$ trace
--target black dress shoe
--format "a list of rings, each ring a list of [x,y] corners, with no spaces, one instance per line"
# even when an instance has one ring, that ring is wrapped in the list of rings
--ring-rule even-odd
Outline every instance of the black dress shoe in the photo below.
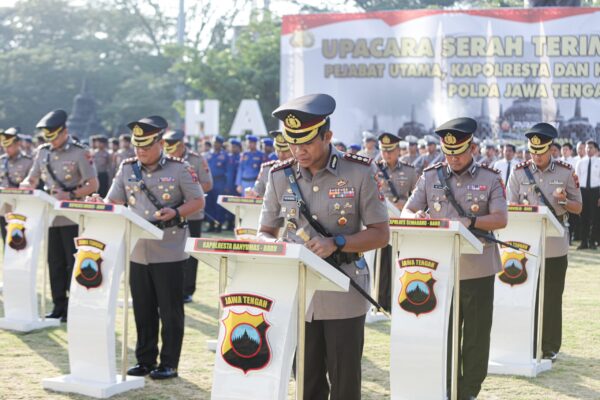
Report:
[[[64,312],[61,317],[60,320],[62,323],[66,323],[67,321],[67,312]]]
[[[57,319],[62,317],[63,313],[62,311],[59,311],[55,309],[53,311],[45,316],[45,318]]]
[[[545,359],[551,360],[554,363],[557,359],[557,357],[558,353],[551,351],[547,351],[549,352],[544,352],[542,358]]]
[[[156,369],[156,365],[147,365],[139,363],[133,367],[129,368],[127,372],[127,375],[134,376],[144,376],[150,374],[152,370]]]
[[[589,247],[587,243],[582,243],[577,247],[577,251],[578,250],[588,249]]]
[[[185,304],[193,302],[193,300],[192,295],[184,295],[183,299],[183,303]]]
[[[178,376],[177,370],[171,367],[159,366],[159,367],[155,369],[150,372],[150,378],[159,380],[163,379],[167,379],[174,378]]]

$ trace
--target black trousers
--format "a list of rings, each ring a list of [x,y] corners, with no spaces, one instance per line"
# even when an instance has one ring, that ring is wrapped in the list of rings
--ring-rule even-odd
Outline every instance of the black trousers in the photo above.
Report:
[[[67,312],[68,304],[68,292],[75,259],[74,255],[76,251],[74,240],[78,233],[78,225],[67,225],[69,226],[49,227],[48,244],[48,258],[50,283],[52,298],[54,305],[54,311],[61,313]]]
[[[100,172],[99,174],[98,172],[98,177],[99,187],[98,192],[102,198],[106,197],[107,194],[111,184],[108,173],[106,172]]]
[[[459,334],[459,353],[458,386],[459,398],[476,397],[481,390],[481,386],[487,375],[493,311],[494,287],[495,275],[487,277],[465,280],[461,280],[460,287]],[[450,389],[452,361],[451,351],[452,347],[452,324],[450,319],[448,339],[448,387]]]
[[[543,316],[542,347],[542,353],[546,353],[553,352],[558,353],[560,349],[562,340],[562,298],[564,290],[566,273],[568,265],[568,257],[566,255],[560,257],[546,258],[545,263],[544,299]],[[534,332],[537,332],[537,309],[538,305],[536,296],[536,309],[535,327]],[[537,334],[534,337],[534,349],[536,349],[536,342]]]
[[[160,364],[167,367],[177,368],[180,357],[184,332],[183,281],[183,266],[185,261],[161,263],[145,265],[132,262],[131,267],[130,282],[134,313],[137,332],[136,357],[139,363],[149,365],[155,364],[159,353],[158,346],[159,320],[162,325],[160,332],[161,336],[162,346],[160,353]]]
[[[598,204],[598,200],[600,197],[600,188],[593,188],[591,189],[581,188],[582,198],[582,210],[580,222],[581,224],[581,238],[582,244],[591,244],[593,240],[598,237],[598,232],[600,228],[597,224]]]
[[[184,296],[189,296],[193,295],[196,289],[197,270],[198,260],[193,257],[189,257],[186,261],[183,269],[184,273],[184,279],[183,288]],[[190,234],[190,237],[197,238],[201,237],[202,224],[203,220],[188,220],[188,226]]]
[[[387,311],[391,312],[391,286],[392,272],[394,267],[392,257],[392,249],[391,245],[388,245],[377,251],[381,251],[381,259],[380,276],[375,278],[379,281],[378,303]]]
[[[365,315],[356,318],[333,320],[314,320],[306,324],[305,369],[304,400],[357,400],[361,398],[361,361],[364,343],[364,333]]]

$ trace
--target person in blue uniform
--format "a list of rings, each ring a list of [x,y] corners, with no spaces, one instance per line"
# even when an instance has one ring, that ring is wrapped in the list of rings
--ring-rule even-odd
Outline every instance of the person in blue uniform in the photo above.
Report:
[[[236,185],[236,177],[241,157],[242,149],[242,142],[235,138],[229,138],[229,161],[227,175],[228,187],[228,193],[233,195],[237,194]],[[225,219],[226,223],[223,227],[224,230],[233,230],[235,223],[235,215],[225,210]]]
[[[253,135],[248,135],[246,138],[247,151],[242,153],[241,158],[236,177],[236,188],[238,193],[242,196],[244,196],[245,189],[253,187],[260,171],[261,164],[266,161],[265,154],[261,151],[257,150],[257,146],[258,138]]]
[[[274,148],[274,143],[272,138],[268,137],[262,139],[262,145],[263,151],[268,162],[269,161],[278,160],[278,158]]]
[[[209,222],[208,232],[220,232],[226,216],[226,210],[217,204],[218,195],[229,194],[228,185],[230,178],[230,174],[228,173],[230,158],[226,151],[223,149],[224,138],[217,135],[213,141],[212,150],[208,153],[207,160],[213,179],[213,189],[207,194],[206,201],[206,214],[211,216],[213,220]]]

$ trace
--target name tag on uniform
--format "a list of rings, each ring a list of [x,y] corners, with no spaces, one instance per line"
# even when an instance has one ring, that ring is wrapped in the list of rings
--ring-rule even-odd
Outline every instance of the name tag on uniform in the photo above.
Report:
[[[467,190],[482,191],[483,191],[487,190],[487,186],[485,185],[467,185]]]
[[[282,199],[284,200],[282,201],[296,201],[296,199],[294,195],[284,195]]]
[[[564,182],[556,180],[551,180],[550,183],[550,185],[563,185],[564,183]]]
[[[175,182],[175,178],[173,177],[160,177],[159,180],[159,182],[164,183]]]
[[[433,187],[435,189],[439,189],[443,190],[444,188],[444,186],[440,184],[434,184]]]
[[[135,178],[128,178],[128,182],[136,182],[139,181]]]
[[[355,189],[352,187],[342,187],[340,188],[330,188],[328,193],[328,197],[331,198],[354,198],[355,196]]]

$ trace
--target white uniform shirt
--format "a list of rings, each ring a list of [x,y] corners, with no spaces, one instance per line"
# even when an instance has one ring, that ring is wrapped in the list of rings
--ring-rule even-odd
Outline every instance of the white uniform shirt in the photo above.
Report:
[[[576,173],[579,178],[580,188],[588,188],[587,183],[590,158],[587,156],[582,158],[581,158],[576,167]],[[592,157],[591,160],[592,164],[591,167],[590,188],[596,188],[600,187],[600,157]]]

